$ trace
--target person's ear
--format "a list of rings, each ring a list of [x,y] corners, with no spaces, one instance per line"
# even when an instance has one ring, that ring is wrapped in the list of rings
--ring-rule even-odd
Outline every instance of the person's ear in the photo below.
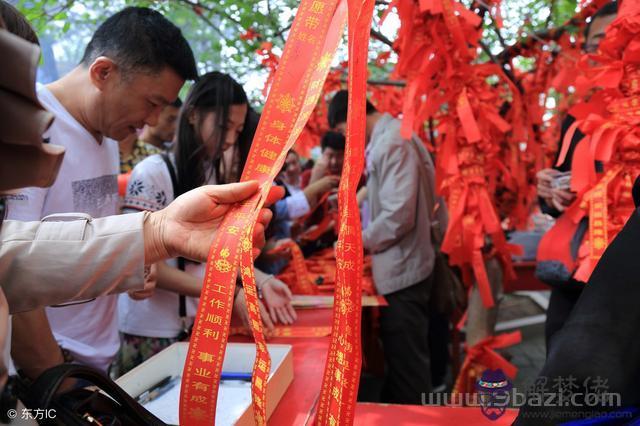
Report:
[[[107,57],[101,56],[93,61],[89,68],[89,75],[92,82],[99,90],[104,90],[105,87],[117,77],[118,72],[118,68],[114,61]]]

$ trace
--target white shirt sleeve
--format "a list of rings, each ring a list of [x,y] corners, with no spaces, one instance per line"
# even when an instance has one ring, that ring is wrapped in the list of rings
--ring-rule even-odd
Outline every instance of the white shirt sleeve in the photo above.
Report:
[[[173,199],[173,188],[170,175],[166,165],[160,155],[154,155],[144,160],[135,167],[130,176],[124,201],[123,208],[124,212],[145,210],[150,211],[157,211],[162,209],[168,205]]]
[[[291,195],[285,199],[290,219],[294,220],[301,217],[305,215],[310,211],[310,207],[305,195],[303,191],[299,191]]]

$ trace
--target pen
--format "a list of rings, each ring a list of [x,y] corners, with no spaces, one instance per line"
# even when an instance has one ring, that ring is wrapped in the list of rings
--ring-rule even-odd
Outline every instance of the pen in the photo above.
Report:
[[[145,404],[163,395],[169,390],[175,386],[176,382],[179,382],[180,377],[167,376],[149,389],[140,394],[136,399],[140,404]]]
[[[222,372],[221,375],[221,380],[225,380],[246,381],[251,381],[252,378],[251,373],[235,372]]]

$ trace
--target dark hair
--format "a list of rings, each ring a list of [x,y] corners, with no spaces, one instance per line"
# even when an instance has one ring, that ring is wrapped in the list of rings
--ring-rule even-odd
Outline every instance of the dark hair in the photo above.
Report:
[[[175,101],[170,104],[170,106],[172,106],[176,108],[180,108],[183,104],[182,99],[181,101],[180,97],[177,97]]]
[[[176,197],[181,194],[205,184],[206,177],[212,173],[216,173],[218,184],[224,183],[219,172],[222,155],[223,139],[226,132],[226,126],[229,114],[229,110],[232,105],[241,105],[247,103],[247,96],[241,85],[228,75],[218,72],[211,72],[202,76],[191,88],[184,102],[178,121],[176,143],[174,148],[178,185]],[[217,125],[214,136],[217,140],[216,145],[217,149],[209,170],[204,169],[206,157],[205,148],[198,132],[203,120],[202,114],[210,112],[216,113]],[[195,111],[200,112],[199,122],[193,126],[190,122],[188,117]]]
[[[328,109],[328,123],[331,128],[335,128],[340,123],[347,122],[348,100],[348,90],[339,90],[331,100]],[[366,111],[367,115],[371,114],[377,111],[373,105],[367,99],[366,104]]]
[[[239,173],[241,174],[245,166],[254,137],[256,132],[261,115],[250,106],[249,106],[243,129],[238,137],[238,141],[235,146],[238,157],[238,165]]]
[[[0,15],[5,25],[5,29],[11,33],[31,43],[39,45],[39,41],[35,32],[27,20],[14,6],[3,0],[0,0]]]
[[[154,73],[159,72],[165,67],[171,67],[182,79],[191,80],[197,78],[197,70],[192,50],[178,27],[165,18],[158,12],[148,8],[136,7],[128,7],[108,18],[99,26],[86,48],[81,63],[85,66],[89,66],[97,57],[106,56],[110,58],[126,71],[146,71]]]
[[[618,11],[618,2],[615,0],[597,10],[595,14],[591,18],[591,19],[587,24],[584,30],[584,34],[585,40],[589,35],[590,30],[592,24],[596,19],[604,17],[613,15],[617,15]]]
[[[330,131],[327,131],[323,136],[321,140],[321,148],[323,152],[327,148],[339,151],[344,151],[346,142],[345,137],[342,133]]]

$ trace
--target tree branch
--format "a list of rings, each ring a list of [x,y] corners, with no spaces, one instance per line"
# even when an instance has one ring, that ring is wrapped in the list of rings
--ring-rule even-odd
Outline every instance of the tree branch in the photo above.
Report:
[[[389,46],[389,47],[393,48],[393,42],[390,40],[385,36],[378,31],[377,31],[372,28],[370,32],[371,37]]]
[[[369,79],[371,80],[367,80],[367,85],[380,86],[385,86],[404,87],[406,86],[406,82],[402,81],[384,80],[379,80]],[[341,80],[340,78],[341,83],[347,83],[349,78],[345,77],[341,77]]]
[[[184,0],[177,0],[180,2],[187,5],[191,6],[192,9],[197,8],[201,8],[226,19],[230,21],[236,25],[243,30],[245,30],[241,23],[230,15],[225,11],[223,9],[219,9],[214,7],[208,6],[198,1]],[[201,13],[195,13],[199,16],[203,16]]]
[[[505,63],[498,60],[491,52],[488,46],[483,42],[479,40],[479,44],[484,52],[487,54],[492,62],[500,66],[505,74],[515,85],[518,89],[520,93],[524,93],[524,90],[519,80],[515,76],[511,70],[507,68]]]
[[[214,24],[209,18],[200,13],[195,13],[195,10],[194,13],[220,36],[220,38],[226,42],[228,42],[228,40],[225,35],[220,29],[218,25]],[[190,1],[186,0],[178,0],[184,3],[193,6],[193,5]]]

